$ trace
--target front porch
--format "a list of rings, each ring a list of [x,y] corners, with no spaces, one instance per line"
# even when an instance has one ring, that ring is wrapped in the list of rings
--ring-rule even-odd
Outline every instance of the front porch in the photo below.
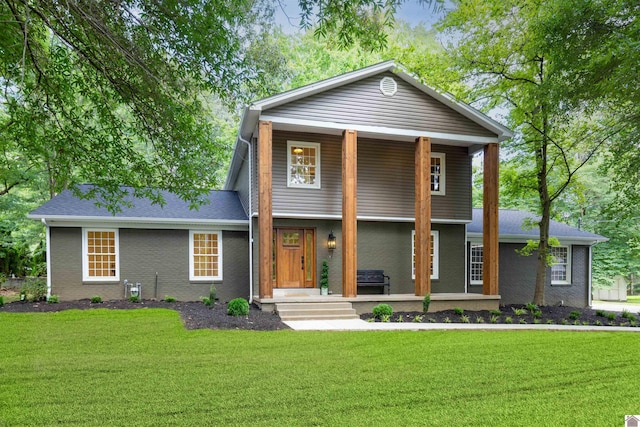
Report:
[[[395,312],[422,311],[424,297],[411,294],[371,295],[358,295],[354,297],[344,297],[340,294],[335,294],[324,296],[314,292],[310,293],[302,289],[292,289],[285,293],[276,294],[272,297],[266,298],[254,297],[253,301],[261,310],[271,312],[276,311],[276,304],[283,304],[288,303],[303,304],[307,303],[311,304],[345,302],[350,303],[358,315],[371,312],[373,307],[382,303],[389,304]],[[468,293],[432,293],[429,312],[441,311],[457,307],[467,310],[493,310],[499,308],[500,300],[500,295],[488,295]]]

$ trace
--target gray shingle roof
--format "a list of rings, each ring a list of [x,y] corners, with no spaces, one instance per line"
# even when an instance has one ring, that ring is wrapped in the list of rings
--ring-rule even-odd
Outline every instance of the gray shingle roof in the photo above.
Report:
[[[538,227],[526,230],[522,226],[525,219],[529,218],[535,220],[539,220],[539,216],[524,211],[508,209],[500,209],[499,214],[499,238],[521,238],[523,242],[529,239],[536,239],[539,235]],[[561,240],[600,242],[608,240],[604,237],[593,233],[587,232],[553,220],[550,223],[550,236],[555,237]],[[472,221],[467,227],[468,234],[481,234],[483,230],[483,209],[474,208],[472,215]]]
[[[96,206],[95,200],[77,198],[70,190],[66,190],[30,213],[28,217],[36,219],[69,217],[67,219],[107,218],[111,220],[118,219],[173,220],[196,220],[247,221],[248,219],[236,192],[232,191],[212,191],[205,197],[210,203],[200,206],[198,210],[189,209],[189,204],[174,194],[166,191],[161,191],[166,205],[152,204],[150,200],[145,198],[136,198],[130,195],[124,199],[133,203],[132,207],[122,207],[122,211],[114,215],[105,208]],[[85,192],[91,188],[89,185],[80,185],[80,191]]]

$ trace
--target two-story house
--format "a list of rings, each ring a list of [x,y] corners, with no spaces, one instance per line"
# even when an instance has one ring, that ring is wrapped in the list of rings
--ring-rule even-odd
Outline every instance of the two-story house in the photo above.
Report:
[[[167,204],[163,207],[132,197],[132,205],[115,215],[89,201],[76,198],[67,190],[29,215],[47,224],[49,291],[67,300],[99,295],[105,298],[122,298],[124,280],[141,283],[143,298],[161,298],[168,294],[184,300],[197,300],[214,284],[221,299],[248,297],[267,310],[280,301],[320,299],[318,289],[322,260],[328,261],[330,298],[343,298],[364,312],[379,300],[391,303],[395,309],[420,309],[423,296],[431,293],[433,306],[497,307],[500,300],[498,276],[498,144],[512,135],[511,131],[471,107],[426,86],[391,60],[257,101],[245,108],[224,190],[210,192],[209,203],[196,212],[172,194],[164,193]],[[481,262],[476,255],[471,286],[468,224],[472,222],[471,183],[472,156],[480,151],[484,156],[484,205],[481,231],[475,230],[473,247],[483,246]],[[390,279],[389,295],[371,295],[371,289],[358,287],[358,270],[382,270]]]

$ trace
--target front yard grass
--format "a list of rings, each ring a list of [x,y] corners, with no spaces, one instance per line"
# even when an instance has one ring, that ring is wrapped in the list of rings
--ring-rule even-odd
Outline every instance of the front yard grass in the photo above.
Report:
[[[189,425],[514,425],[520,424],[554,426],[623,425],[624,415],[640,413],[637,394],[640,384],[636,363],[639,346],[637,334],[616,332],[480,331],[368,332],[275,332],[184,330],[176,311],[159,309],[101,310],[18,314],[0,312],[0,425],[124,425],[128,426]]]

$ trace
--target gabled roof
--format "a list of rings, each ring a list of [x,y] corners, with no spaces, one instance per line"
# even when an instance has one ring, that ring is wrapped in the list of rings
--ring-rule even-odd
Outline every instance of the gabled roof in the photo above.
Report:
[[[246,107],[240,126],[234,152],[225,186],[227,190],[233,182],[238,171],[246,150],[245,144],[240,143],[241,139],[247,141],[252,137],[261,114],[267,110],[343,86],[386,72],[392,72],[399,78],[424,93],[496,135],[496,141],[502,141],[510,138],[514,135],[511,130],[465,103],[458,100],[449,94],[441,92],[422,83],[418,77],[407,72],[403,66],[393,60],[384,62],[323,80],[259,100]]]
[[[539,236],[539,230],[537,226],[532,229],[523,229],[523,224],[525,220],[530,219],[538,221],[540,217],[525,211],[508,209],[499,209],[499,241],[524,242],[531,239],[536,240]],[[558,238],[562,242],[590,244],[607,241],[608,239],[602,236],[592,233],[552,220],[550,222],[550,236]],[[481,237],[483,229],[483,209],[474,208],[472,214],[472,221],[467,227],[468,237]]]
[[[48,222],[56,221],[61,222],[69,222],[96,221],[112,223],[119,222],[126,222],[204,224],[233,224],[240,225],[248,223],[248,219],[238,197],[237,193],[232,191],[211,191],[206,197],[209,203],[201,206],[198,210],[190,209],[189,204],[181,199],[175,194],[165,191],[160,192],[165,201],[165,206],[154,204],[149,199],[130,196],[125,197],[125,202],[132,202],[132,207],[122,206],[122,211],[114,214],[103,207],[96,206],[96,200],[78,198],[70,190],[66,190],[30,213],[28,217],[32,219],[43,219]],[[81,192],[86,193],[92,186],[82,184],[79,188]]]

